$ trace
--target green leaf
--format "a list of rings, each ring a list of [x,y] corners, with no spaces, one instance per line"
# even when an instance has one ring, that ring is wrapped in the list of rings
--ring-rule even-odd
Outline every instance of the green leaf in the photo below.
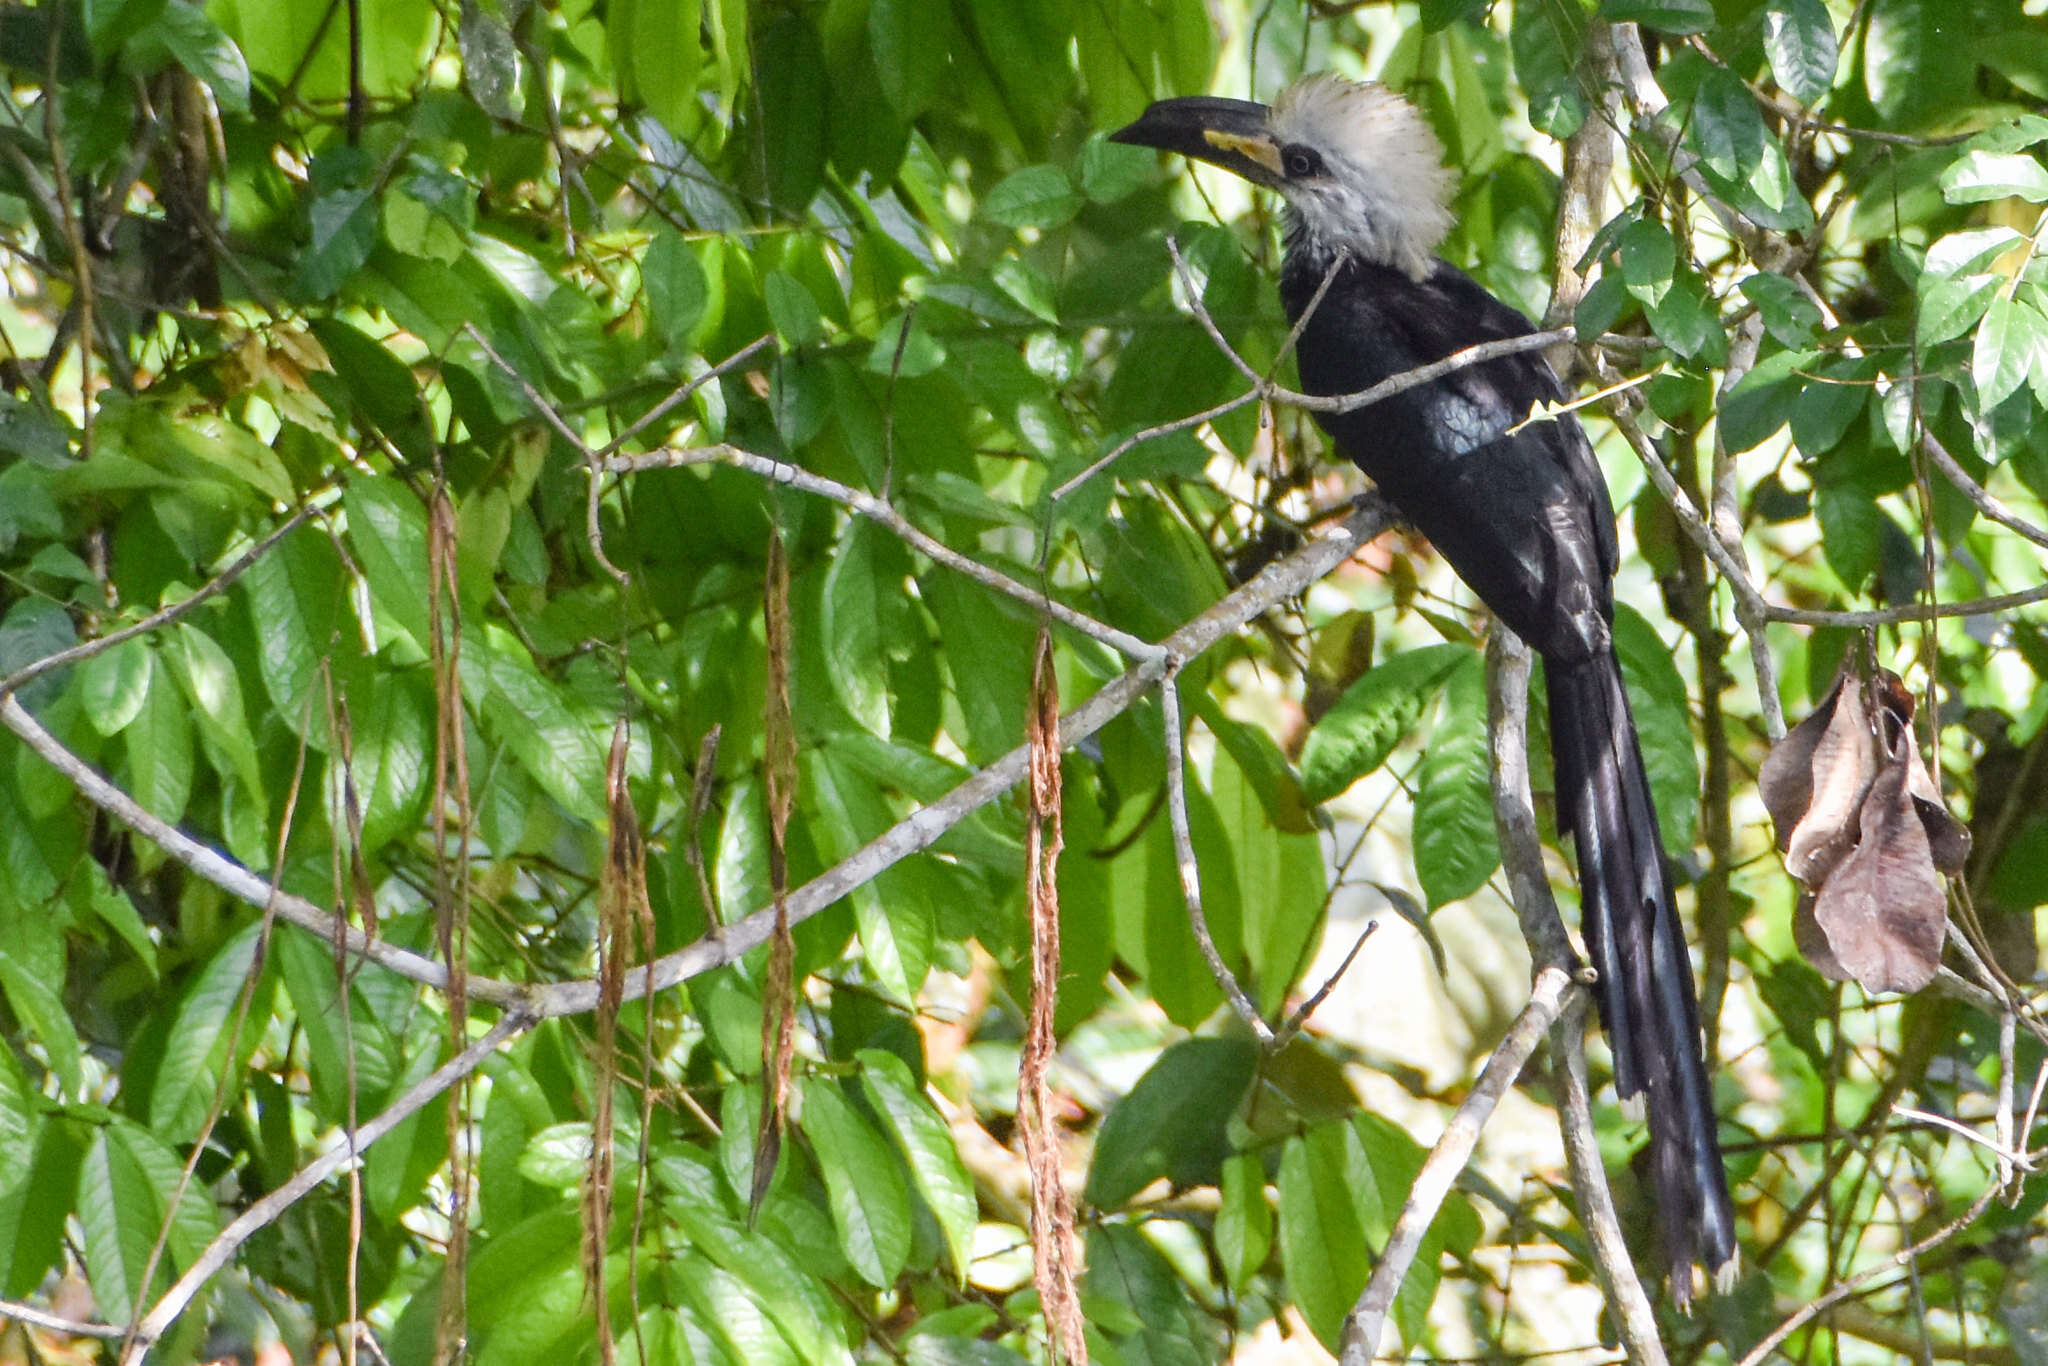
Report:
[[[1756,305],[1769,335],[1780,344],[1789,347],[1809,345],[1823,319],[1818,305],[1801,290],[1795,281],[1785,276],[1767,272],[1756,272],[1744,278],[1739,286],[1745,296]]]
[[[39,1126],[35,1094],[10,1045],[0,1045],[0,1198],[10,1194],[27,1178]]]
[[[1701,82],[1693,104],[1690,135],[1708,169],[1732,182],[1745,182],[1759,164],[1768,134],[1754,96],[1740,77],[1724,66],[1711,66]]]
[[[763,282],[764,300],[777,333],[786,347],[815,345],[824,339],[823,321],[815,299],[803,284],[785,271],[776,270],[768,273]]]
[[[154,656],[145,640],[130,639],[86,660],[79,668],[80,702],[89,721],[101,736],[111,736],[127,728],[144,709],[153,671]]]
[[[519,65],[516,45],[505,19],[478,0],[462,0],[458,29],[458,43],[465,83],[480,107],[495,118],[507,122],[517,119],[519,112],[516,99]]]
[[[1082,149],[1079,159],[1079,178],[1083,192],[1091,202],[1100,204],[1115,203],[1138,191],[1153,180],[1156,157],[1149,150],[1111,142],[1099,132],[1091,136]]]
[[[419,500],[400,480],[359,476],[351,480],[344,493],[349,541],[368,584],[378,620],[380,642],[395,627],[407,636],[422,657],[432,641],[424,589],[428,572],[426,515]]]
[[[903,1059],[885,1050],[869,1049],[858,1052],[864,1094],[895,1142],[910,1171],[912,1182],[937,1222],[958,1282],[964,1285],[970,1266],[978,1209],[974,1187],[955,1145],[949,1125],[937,1112]]]
[[[570,815],[595,829],[604,822],[603,781],[611,727],[593,707],[563,690],[539,672],[521,643],[494,624],[478,632],[465,631],[461,659],[463,696],[478,713],[485,733],[506,746],[529,777]]]
[[[1514,0],[1509,38],[1516,74],[1527,95],[1531,123],[1541,131],[1557,139],[1569,138],[1582,124],[1589,110],[1578,85],[1577,69],[1584,42],[1586,18],[1576,0]]]
[[[877,603],[882,592],[901,592],[901,584],[880,584],[879,539],[885,532],[864,518],[851,518],[839,548],[825,571],[825,652],[831,661],[831,687],[851,716],[875,735],[889,735],[889,660],[884,652],[885,621]]]
[[[841,1250],[858,1275],[880,1289],[893,1285],[909,1254],[911,1242],[911,1212],[899,1165],[880,1136],[838,1090],[835,1080],[814,1077],[803,1086],[801,1126],[817,1159],[827,1189]]]
[[[183,817],[191,789],[194,769],[194,749],[190,714],[176,688],[170,685],[167,675],[146,693],[143,706],[124,729],[128,791],[148,812],[173,824]]]
[[[1441,709],[1423,759],[1413,818],[1413,843],[1418,876],[1432,910],[1478,891],[1499,865],[1499,850],[1493,815],[1491,742],[1488,730],[1485,670],[1481,657],[1474,652],[1454,668],[1445,683]]]
[[[222,645],[186,620],[172,629],[165,657],[172,665],[187,696],[195,704],[199,728],[209,745],[209,755],[217,772],[240,781],[244,795],[261,809],[264,787],[262,767],[249,722],[238,673]]]
[[[2003,277],[1992,273],[1954,275],[1923,275],[1918,287],[1919,307],[1915,323],[1916,340],[1921,348],[1928,349],[1962,335],[1977,326],[2005,281]]]
[[[1716,418],[1721,438],[1730,453],[1741,453],[1760,444],[1787,423],[1794,399],[1805,382],[1798,373],[1816,359],[1814,351],[1780,351],[1762,358],[1722,400]]]
[[[1811,107],[1827,94],[1832,85],[1839,57],[1838,41],[1824,0],[1770,0],[1765,19],[1765,46],[1774,75],[1780,86],[1802,103]]]
[[[70,903],[83,919],[97,919],[125,943],[153,977],[157,970],[156,945],[128,893],[111,882],[103,868],[95,863],[86,865],[72,880],[68,889]]]
[[[1273,1240],[1273,1211],[1267,1200],[1264,1170],[1257,1154],[1241,1153],[1228,1158],[1222,1166],[1219,1203],[1214,1226],[1214,1238],[1226,1285],[1241,1295],[1268,1258]]]
[[[631,35],[624,64],[629,67],[633,91],[669,129],[685,133],[703,116],[698,103],[697,76],[703,61],[700,0],[641,0],[626,10]]]
[[[778,12],[764,23],[757,36],[756,82],[760,123],[759,133],[771,202],[785,209],[800,213],[811,201],[823,180],[826,141],[825,122],[827,77],[821,41],[807,14],[794,10]]]
[[[1941,173],[1939,184],[1945,198],[1952,204],[1974,203],[2016,197],[2036,203],[2048,202],[2048,168],[2037,157],[2021,152],[1994,153],[1979,149],[1969,151]]]
[[[930,968],[936,934],[934,911],[916,869],[900,864],[850,892],[864,958],[878,985],[897,1000],[907,1003],[915,999]],[[894,817],[879,791],[858,769],[828,750],[805,750],[800,756],[802,805],[821,853],[834,861],[847,857],[894,822]]]
[[[1349,1126],[1339,1123],[1319,1126],[1285,1141],[1279,1170],[1278,1233],[1288,1288],[1312,1331],[1329,1351],[1338,1351],[1343,1321],[1366,1282],[1369,1266],[1365,1236],[1351,1189],[1351,1171],[1344,1150],[1352,1140]]]
[[[952,27],[946,8],[915,0],[869,0],[867,32],[881,88],[898,115],[912,120],[932,105],[946,67]]]
[[[1792,403],[1791,428],[1796,446],[1809,459],[1818,458],[1839,444],[1857,417],[1866,410],[1876,372],[1874,363],[1866,358],[1823,356],[1811,370],[1801,372],[1806,381]]]
[[[1645,303],[1651,303],[1662,297],[1671,284],[1677,261],[1676,244],[1670,232],[1662,223],[1645,219],[1634,219],[1621,231],[1616,247],[1623,280],[1633,295]]]
[[[88,1278],[101,1312],[124,1321],[144,1309],[142,1274],[157,1232],[151,1208],[161,1208],[147,1176],[109,1125],[98,1128],[84,1156],[76,1205]]]
[[[159,45],[183,68],[206,85],[225,112],[242,115],[249,112],[250,71],[242,54],[225,32],[198,6],[180,3],[164,3],[150,23],[132,41],[139,50]]]
[[[27,1034],[41,1043],[51,1069],[63,1085],[66,1095],[82,1098],[84,1085],[84,1049],[62,996],[63,980],[50,981],[22,957],[0,944],[0,994]]]
[[[1881,567],[1884,515],[1869,490],[1853,483],[1825,483],[1815,489],[1814,508],[1823,536],[1823,552],[1829,565],[1850,593],[1858,592]]]
[[[298,293],[309,302],[330,299],[367,262],[380,236],[380,201],[370,190],[345,186],[315,199],[308,210],[310,237],[308,249],[299,254],[296,278]]]
[[[1231,1148],[1227,1128],[1251,1081],[1258,1059],[1258,1047],[1248,1039],[1195,1037],[1170,1046],[1105,1117],[1094,1148],[1085,1195],[1089,1203],[1105,1210],[1119,1207],[1158,1177],[1165,1177],[1177,1188],[1214,1183]]]
[[[1671,650],[1646,619],[1626,604],[1616,604],[1613,640],[1619,658],[1667,851],[1680,856],[1692,848],[1698,818],[1700,774],[1691,725],[1690,702]]]
[[[653,325],[672,350],[690,347],[709,302],[709,284],[694,249],[680,234],[665,225],[657,230],[641,260],[641,277]]]
[[[219,1095],[230,1108],[236,1103],[244,1062],[268,1027],[267,992],[253,992],[249,1010],[238,1010],[253,967],[263,927],[258,920],[221,946],[187,987],[168,1028],[149,1109],[150,1128],[174,1141],[188,1141],[198,1133]]]
[[[769,1239],[752,1235],[705,1200],[698,1170],[679,1156],[656,1157],[653,1167],[659,1180],[680,1197],[670,1209],[686,1243],[744,1286],[810,1366],[853,1366],[853,1359],[821,1281]]]
[[[1084,201],[1064,170],[1050,165],[1038,165],[1023,168],[1011,174],[989,191],[981,206],[988,217],[1009,228],[1047,230],[1061,226],[1073,218]]]
[[[1610,23],[1633,22],[1673,35],[1686,35],[1706,32],[1714,26],[1715,16],[1711,0],[1602,0],[1600,16]]]
[[[19,1170],[21,1178],[8,1193],[0,1194],[0,1294],[22,1299],[35,1292],[63,1253],[88,1131],[84,1124],[54,1116],[40,1124],[29,1165]]]
[[[87,1276],[103,1312],[125,1319],[142,1310],[145,1291],[153,1294],[164,1286],[171,1271],[192,1259],[216,1232],[219,1224],[205,1197],[202,1183],[186,1183],[182,1162],[153,1134],[118,1118],[97,1127],[80,1168],[76,1210],[83,1237]],[[151,1284],[144,1285],[142,1275],[179,1187],[185,1188],[170,1224],[167,1257],[157,1262]]]
[[[1972,361],[1972,377],[1977,390],[1980,411],[1988,413],[2030,380],[2038,380],[2044,370],[2048,370],[2048,318],[2034,304],[2022,298],[2001,294],[1990,301],[1977,332]]]
[[[1312,803],[1326,801],[1381,765],[1418,720],[1426,703],[1436,694],[1459,663],[1473,653],[1467,645],[1445,644],[1423,647],[1381,662],[1358,679],[1316,724],[1303,745],[1300,763],[1305,794]]]
[[[313,695],[321,686],[321,661],[355,640],[347,612],[349,582],[329,539],[304,529],[291,535],[250,568],[243,581],[256,638],[258,668],[271,699],[294,733],[307,726],[309,735],[325,738],[327,728],[322,703]]]

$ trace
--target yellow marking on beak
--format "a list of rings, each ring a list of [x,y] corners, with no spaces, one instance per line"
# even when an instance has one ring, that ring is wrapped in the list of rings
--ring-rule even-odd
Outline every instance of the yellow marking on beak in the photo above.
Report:
[[[1284,174],[1278,148],[1270,138],[1262,136],[1248,136],[1216,130],[1205,130],[1203,136],[1209,144],[1221,150],[1238,154],[1258,164],[1278,178]]]

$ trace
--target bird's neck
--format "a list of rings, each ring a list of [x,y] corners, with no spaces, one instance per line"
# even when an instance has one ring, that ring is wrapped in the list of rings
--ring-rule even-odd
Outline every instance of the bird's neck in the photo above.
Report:
[[[1426,279],[1435,266],[1434,238],[1426,243],[1400,222],[1367,216],[1337,216],[1320,208],[1289,203],[1283,221],[1283,243],[1288,264],[1313,273],[1318,279],[1339,261],[1395,271],[1416,282]]]

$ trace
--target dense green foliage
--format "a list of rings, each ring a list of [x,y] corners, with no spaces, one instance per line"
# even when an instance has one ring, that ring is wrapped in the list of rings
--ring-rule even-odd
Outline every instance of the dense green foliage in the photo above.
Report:
[[[1,7],[0,677],[185,600],[304,509],[218,596],[12,691],[0,781],[0,1296],[125,1327],[148,1311],[228,1222],[505,1019],[510,1037],[336,1177],[263,1218],[155,1350],[170,1360],[280,1337],[299,1359],[361,1318],[394,1362],[427,1361],[451,1322],[479,1362],[569,1363],[600,1352],[578,1221],[600,1091],[615,1087],[617,1172],[602,1295],[627,1359],[672,1363],[1010,1362],[1044,1353],[1012,1086],[1029,983],[1023,808],[1008,796],[967,813],[925,852],[873,866],[796,926],[797,1097],[772,1178],[758,1188],[767,951],[720,952],[772,899],[764,591],[772,529],[788,547],[797,780],[787,879],[798,888],[1023,742],[1038,613],[762,461],[883,498],[922,534],[1122,632],[1159,641],[1344,504],[1307,415],[1258,402],[1145,441],[1065,499],[1048,492],[1130,437],[1245,392],[1194,303],[1252,366],[1287,377],[1272,204],[1102,140],[1155,96],[1211,90],[1267,98],[1305,69],[1377,76],[1414,96],[1465,173],[1446,254],[1537,317],[1553,296],[1561,139],[1618,120],[1617,190],[1584,257],[1579,332],[1635,338],[1604,352],[1687,502],[1736,545],[1779,622],[1753,619],[1596,405],[1587,415],[1624,513],[1622,645],[1671,847],[1696,914],[1748,1275],[1671,1341],[1739,1354],[1800,1303],[1958,1215],[1999,1179],[1984,1148],[1895,1118],[1901,1098],[2025,1150],[1990,1119],[2002,1072],[2024,1102],[2043,1055],[2027,1025],[2002,1063],[1997,1018],[1941,997],[1870,1004],[1799,961],[1787,882],[1749,790],[1777,708],[1802,713],[1857,637],[1841,609],[1892,608],[1871,648],[1939,704],[1938,767],[1977,844],[1958,895],[1979,946],[2024,985],[2048,882],[2048,641],[2038,609],[2008,605],[1929,623],[1920,608],[2039,587],[2043,554],[1929,466],[1931,445],[2039,527],[2048,469],[2048,30],[2023,0],[1431,0],[1401,5],[1181,0],[371,0],[341,4],[62,0]],[[1065,758],[1059,1020],[1094,1357],[1190,1366],[1219,1360],[1277,1316],[1332,1345],[1433,1138],[1357,1108],[1358,1082],[1428,1088],[1314,1031],[1266,1052],[1231,1011],[1191,932],[1166,811],[1165,709],[1151,692]],[[1413,921],[1498,884],[1479,614],[1419,543],[1400,539],[1180,671],[1203,902],[1222,960],[1271,1023],[1299,1001],[1337,883],[1375,881]],[[1593,1274],[1570,1191],[1473,1181],[1450,1197],[1394,1311],[1405,1344],[1519,1352],[1596,1342],[1537,1340],[1503,1273],[1518,1246]],[[2038,1178],[1875,1293],[1908,1347],[2025,1338]],[[593,979],[616,867],[607,750],[622,719],[655,954],[705,945],[678,985],[604,1023],[550,988]],[[90,781],[29,748],[38,726],[153,815],[258,875],[241,886],[129,828]],[[266,881],[407,952],[370,962],[265,913]],[[1110,644],[1063,625],[1051,637],[1068,707],[1124,672]],[[1358,832],[1413,796],[1412,866],[1354,866]],[[1816,1361],[1896,1348],[1863,1318],[1809,1336]],[[625,456],[690,447],[699,464],[598,476],[576,444]],[[1611,1106],[1600,1116],[1618,1178],[1639,1135]],[[464,998],[420,977],[453,951],[476,983]],[[1777,661],[1778,698],[1756,693],[1758,645]],[[1624,83],[1615,42],[1653,63]]]

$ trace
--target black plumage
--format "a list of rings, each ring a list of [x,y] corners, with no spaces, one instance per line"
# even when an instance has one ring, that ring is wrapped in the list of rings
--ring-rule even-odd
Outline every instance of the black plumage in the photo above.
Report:
[[[1544,660],[1561,829],[1574,836],[1599,1013],[1612,1045],[1618,1094],[1649,1114],[1651,1172],[1678,1299],[1689,1299],[1693,1263],[1724,1275],[1735,1265],[1733,1216],[1701,1048],[1693,983],[1644,764],[1610,631],[1618,553],[1611,500],[1584,431],[1571,415],[1527,421],[1535,404],[1562,399],[1562,386],[1539,353],[1529,352],[1469,366],[1361,409],[1317,416],[1324,429],[1498,616]],[[1115,139],[1201,157],[1284,194],[1289,206],[1280,294],[1291,322],[1307,314],[1295,352],[1304,391],[1321,396],[1352,394],[1484,341],[1529,335],[1531,324],[1433,252],[1450,221],[1441,199],[1449,186],[1433,136],[1408,104],[1380,87],[1314,76],[1290,89],[1274,107],[1214,98],[1161,101]]]

